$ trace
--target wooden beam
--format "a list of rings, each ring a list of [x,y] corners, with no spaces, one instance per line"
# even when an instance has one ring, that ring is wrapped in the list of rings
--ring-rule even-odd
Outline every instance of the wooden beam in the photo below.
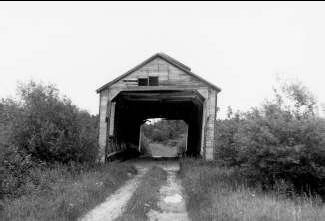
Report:
[[[123,91],[113,100],[137,101],[160,102],[177,101],[181,102],[186,101],[193,101],[197,103],[203,103],[204,99],[199,93],[191,91],[166,92],[156,92],[152,91],[144,92],[127,92]]]

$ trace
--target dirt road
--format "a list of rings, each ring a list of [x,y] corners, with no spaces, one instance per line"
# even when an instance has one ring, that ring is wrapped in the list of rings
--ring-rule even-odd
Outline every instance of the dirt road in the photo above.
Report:
[[[152,166],[158,166],[167,171],[167,183],[160,188],[159,195],[158,210],[150,210],[147,215],[149,220],[156,221],[172,220],[175,221],[185,221],[189,220],[187,215],[183,193],[181,184],[176,175],[179,168],[179,163],[176,161],[162,160],[164,161],[148,160],[135,160],[128,162],[135,165],[135,166],[139,172],[138,175],[130,180],[113,194],[106,199],[106,201],[96,207],[83,217],[80,221],[112,221],[121,215],[128,201],[132,196],[138,185],[141,185],[141,178]]]

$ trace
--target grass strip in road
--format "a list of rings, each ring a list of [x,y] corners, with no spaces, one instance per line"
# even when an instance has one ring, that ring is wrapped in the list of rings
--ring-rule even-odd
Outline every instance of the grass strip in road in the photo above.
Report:
[[[159,198],[159,191],[161,186],[166,183],[167,175],[166,171],[159,167],[153,167],[145,174],[135,192],[127,204],[125,210],[121,216],[117,218],[117,221],[143,221],[148,219],[146,214],[152,209],[157,210],[157,205]]]

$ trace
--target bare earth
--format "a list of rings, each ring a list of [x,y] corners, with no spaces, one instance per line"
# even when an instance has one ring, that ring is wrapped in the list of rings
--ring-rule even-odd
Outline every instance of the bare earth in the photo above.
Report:
[[[140,185],[141,177],[153,166],[158,166],[167,171],[167,184],[161,187],[159,193],[159,200],[158,204],[159,210],[150,210],[147,215],[150,221],[185,221],[189,220],[186,210],[184,197],[180,181],[177,179],[176,174],[179,169],[179,164],[175,161],[164,161],[142,160],[129,161],[134,164],[140,173],[134,178],[128,181],[126,184],[116,191],[116,193],[107,198],[106,201],[99,205],[83,217],[80,221],[112,221],[122,214],[125,207],[128,201],[132,196],[138,185]]]

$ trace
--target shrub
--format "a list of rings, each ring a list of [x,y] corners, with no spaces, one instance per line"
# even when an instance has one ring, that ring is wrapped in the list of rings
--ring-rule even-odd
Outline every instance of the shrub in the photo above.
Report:
[[[97,116],[92,116],[88,112],[79,110],[68,98],[61,97],[57,88],[52,85],[45,85],[31,81],[26,84],[20,84],[18,87],[18,99],[2,99],[0,102],[0,200],[4,195],[11,196],[20,196],[28,191],[27,185],[38,185],[33,179],[31,172],[38,167],[47,167],[57,163],[76,164],[95,163],[98,149],[97,144]]]
[[[282,85],[280,92],[275,91],[276,99],[265,103],[261,108],[255,108],[245,113],[238,113],[234,115],[230,109],[228,119],[218,122],[218,134],[216,158],[219,163],[227,166],[240,168],[241,173],[247,177],[253,183],[261,183],[266,189],[276,185],[280,179],[293,185],[296,191],[311,192],[318,193],[324,196],[325,192],[323,185],[325,182],[325,151],[324,122],[318,118],[315,112],[315,103],[314,99],[306,89],[300,84]]]
[[[21,111],[19,117],[14,118],[14,124],[12,128],[12,137],[11,142],[18,147],[19,151],[23,151],[30,155],[36,159],[47,162],[65,162],[74,161],[78,162],[93,161],[97,154],[97,118],[84,111],[80,111],[67,97],[60,98],[58,89],[51,85],[38,84],[34,82],[30,82],[26,84],[20,84],[18,88],[19,96],[20,100],[17,106]]]

